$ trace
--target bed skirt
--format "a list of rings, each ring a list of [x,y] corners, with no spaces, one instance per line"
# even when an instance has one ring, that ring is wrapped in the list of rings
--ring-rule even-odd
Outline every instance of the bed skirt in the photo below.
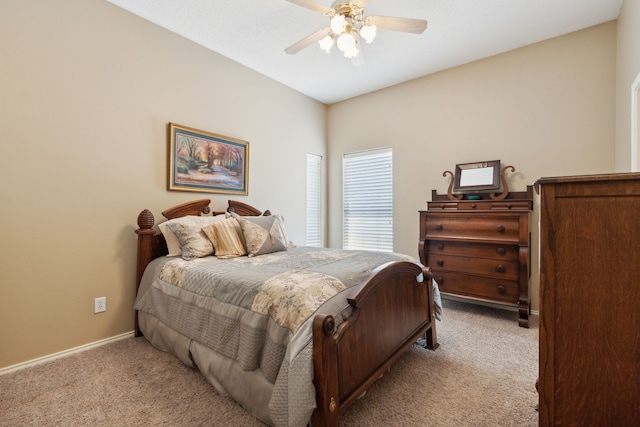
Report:
[[[240,404],[243,408],[256,417],[269,425],[273,425],[268,406],[273,390],[273,385],[264,379],[263,375],[254,371],[244,371],[236,361],[221,355],[207,347],[177,332],[159,320],[155,316],[142,312],[138,312],[140,329],[148,341],[157,349],[172,354],[189,367],[197,368],[213,386],[217,393],[223,396],[230,396]]]

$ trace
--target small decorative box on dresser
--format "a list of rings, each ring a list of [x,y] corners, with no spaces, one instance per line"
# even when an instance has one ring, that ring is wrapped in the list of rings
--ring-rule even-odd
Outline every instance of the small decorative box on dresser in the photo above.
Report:
[[[487,193],[478,200],[452,200],[446,195],[438,195],[434,189],[426,211],[420,211],[420,226],[419,255],[422,263],[430,267],[443,295],[450,295],[478,301],[483,301],[518,307],[520,326],[527,327],[530,309],[529,296],[529,249],[530,241],[529,218],[533,205],[533,189],[529,186],[525,192],[511,192],[503,200],[492,200]]]
[[[534,184],[540,195],[540,295],[539,422],[540,426],[640,426],[640,268],[640,173],[569,177],[543,178]]]

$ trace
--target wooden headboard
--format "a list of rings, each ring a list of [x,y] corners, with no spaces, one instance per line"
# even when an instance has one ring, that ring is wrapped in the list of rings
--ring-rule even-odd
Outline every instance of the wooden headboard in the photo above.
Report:
[[[271,211],[267,210],[263,212],[247,204],[238,201],[228,200],[228,205],[227,212],[233,212],[241,216],[271,216]]]

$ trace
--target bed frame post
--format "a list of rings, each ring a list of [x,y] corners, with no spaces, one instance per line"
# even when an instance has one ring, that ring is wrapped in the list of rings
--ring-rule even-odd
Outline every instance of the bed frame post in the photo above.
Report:
[[[335,331],[335,319],[330,315],[317,315],[313,320],[313,348],[314,370],[314,382],[316,389],[316,402],[317,406],[311,421],[311,426],[339,426],[340,406],[339,396],[338,359],[337,342],[331,338]]]
[[[136,286],[136,296],[144,270],[149,263],[153,258],[153,237],[155,233],[153,229],[154,221],[154,216],[147,208],[138,215],[137,221],[139,229],[135,231],[138,236],[138,256],[137,263]],[[135,313],[135,336],[137,337],[142,335],[139,328],[137,310]]]
[[[425,340],[426,348],[432,350],[436,350],[439,345],[437,339],[434,297],[433,282],[433,274],[430,267],[422,267],[423,278],[423,282],[427,283],[427,288],[429,297],[428,297],[430,305],[431,319],[432,319],[430,328],[426,330],[425,335]]]

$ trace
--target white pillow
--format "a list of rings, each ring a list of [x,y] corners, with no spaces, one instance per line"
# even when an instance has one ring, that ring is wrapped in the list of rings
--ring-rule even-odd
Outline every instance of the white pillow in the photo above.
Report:
[[[199,229],[212,223],[224,220],[226,215],[222,214],[223,215],[211,216],[188,216],[172,219],[159,224],[158,226],[165,239],[168,250],[168,256],[182,256],[182,246],[173,231],[169,228],[169,224],[181,224],[195,227]]]

